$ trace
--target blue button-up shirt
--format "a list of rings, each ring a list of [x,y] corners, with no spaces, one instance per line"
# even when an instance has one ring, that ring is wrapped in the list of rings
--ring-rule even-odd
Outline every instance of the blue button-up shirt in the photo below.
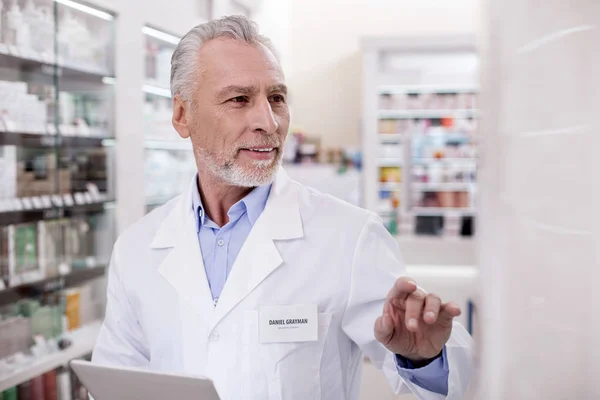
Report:
[[[229,221],[221,228],[207,216],[203,208],[199,190],[193,191],[193,206],[196,222],[198,239],[201,250],[206,275],[214,302],[217,303],[234,262],[240,251],[254,224],[264,209],[271,189],[271,185],[264,185],[254,189],[245,197],[233,205],[228,212]],[[442,355],[425,367],[414,369],[410,361],[396,356],[398,372],[406,376],[417,385],[430,391],[446,395],[448,390],[448,377],[449,373],[445,347]]]

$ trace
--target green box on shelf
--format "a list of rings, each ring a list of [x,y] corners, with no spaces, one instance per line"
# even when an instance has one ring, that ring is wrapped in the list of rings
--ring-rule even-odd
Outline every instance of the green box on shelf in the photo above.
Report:
[[[35,313],[41,306],[40,302],[36,300],[32,299],[24,299],[19,302],[19,304],[20,314],[25,317],[31,318]]]
[[[0,399],[3,400],[18,400],[18,394],[16,386],[11,388],[7,389],[1,393],[0,394]]]

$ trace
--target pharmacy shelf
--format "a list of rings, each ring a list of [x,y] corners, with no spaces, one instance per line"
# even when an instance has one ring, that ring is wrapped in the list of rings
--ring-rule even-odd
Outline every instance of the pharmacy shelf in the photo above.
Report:
[[[402,189],[402,183],[400,182],[380,182],[379,185],[380,190],[398,191]]]
[[[404,162],[402,158],[398,158],[389,157],[385,158],[379,158],[377,161],[377,165],[380,167],[399,167],[404,165]]]
[[[55,135],[19,132],[0,132],[0,146],[10,145],[34,148],[52,148],[56,147],[73,148],[82,148],[101,147],[104,139],[106,138],[98,137],[76,136]]]
[[[50,55],[43,55],[31,50],[18,49],[14,46],[10,46],[0,43],[0,67],[6,68],[17,69],[21,71],[38,72],[46,75],[53,76],[56,72],[62,79],[69,78],[80,80],[87,80],[103,82],[103,78],[108,77],[112,74],[107,70],[96,66],[69,63],[61,61],[57,63]]]
[[[380,142],[384,144],[389,143],[400,143],[407,139],[405,134],[397,134],[383,133],[379,133],[379,136]]]
[[[28,381],[47,372],[51,371],[59,367],[68,365],[71,360],[84,357],[92,352],[101,327],[101,321],[96,321],[71,332],[64,334],[63,337],[71,341],[71,346],[63,350],[36,358],[33,362],[14,371],[0,376],[0,392]]]
[[[410,162],[414,165],[435,165],[437,164],[456,165],[473,164],[474,166],[477,162],[477,159],[473,158],[439,158],[441,159],[433,158],[422,158],[420,159],[414,159]]]
[[[473,216],[476,214],[476,210],[472,208],[451,208],[419,207],[414,207],[409,211],[416,216]]]
[[[38,297],[43,294],[79,286],[90,281],[104,276],[106,272],[106,265],[86,268],[75,268],[69,273],[39,280],[0,290],[0,307],[6,305],[15,303],[22,299]]]
[[[413,182],[411,187],[415,190],[422,191],[471,191],[475,190],[476,186],[474,183],[466,183],[462,182],[456,183],[433,183]]]
[[[451,117],[454,118],[472,118],[477,116],[477,111],[465,109],[463,110],[418,110],[416,109],[412,110],[408,109],[406,110],[379,110],[378,115],[380,119],[438,119]]]
[[[479,89],[477,86],[467,85],[456,86],[444,85],[386,85],[379,87],[379,93],[382,94],[443,94],[466,93],[478,93]]]
[[[92,215],[104,212],[107,208],[113,208],[115,204],[114,200],[97,202],[86,204],[76,205],[69,207],[51,207],[27,210],[13,211],[8,211],[0,212],[0,226],[28,223],[44,220],[66,218],[88,215]]]

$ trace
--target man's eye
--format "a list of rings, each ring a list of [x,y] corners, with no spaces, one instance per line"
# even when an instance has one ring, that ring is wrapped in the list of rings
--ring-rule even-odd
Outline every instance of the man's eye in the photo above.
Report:
[[[244,103],[248,102],[248,98],[245,96],[238,96],[231,99],[229,100],[235,103]]]
[[[281,103],[285,102],[285,97],[282,95],[275,95],[271,97],[271,101],[277,103]]]

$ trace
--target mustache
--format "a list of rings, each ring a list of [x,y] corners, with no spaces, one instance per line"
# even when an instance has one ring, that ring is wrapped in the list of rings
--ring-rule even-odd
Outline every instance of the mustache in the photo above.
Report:
[[[279,140],[268,139],[270,140],[266,140],[254,141],[251,143],[242,143],[237,145],[236,148],[236,152],[238,152],[243,149],[246,149],[262,147],[270,147],[274,148],[278,151],[281,147],[283,143]]]

